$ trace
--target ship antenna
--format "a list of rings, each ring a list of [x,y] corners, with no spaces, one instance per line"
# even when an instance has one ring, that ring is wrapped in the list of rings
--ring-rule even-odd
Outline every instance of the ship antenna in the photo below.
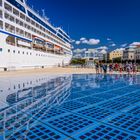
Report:
[[[49,19],[45,14],[45,9],[42,9],[43,18],[48,21]]]
[[[68,36],[69,34],[69,23],[68,25]]]
[[[37,10],[38,16],[39,14],[39,10]]]
[[[26,3],[27,3],[27,0],[23,1]]]
[[[31,6],[34,11],[34,6],[33,5]]]

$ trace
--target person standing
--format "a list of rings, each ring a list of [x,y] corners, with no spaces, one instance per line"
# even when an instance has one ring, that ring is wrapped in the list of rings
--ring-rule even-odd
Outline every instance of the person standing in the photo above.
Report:
[[[132,66],[133,75],[134,74],[138,73],[137,72],[137,65],[134,63]]]
[[[96,74],[99,74],[99,63],[96,63],[95,66]]]
[[[109,65],[109,73],[112,74],[113,68],[113,64],[111,62]]]
[[[122,73],[123,67],[123,66],[120,62],[119,67],[119,72]]]
[[[107,64],[103,64],[103,69],[105,75],[107,72]]]
[[[102,73],[102,69],[103,71],[102,64],[100,61],[99,68],[101,75]]]

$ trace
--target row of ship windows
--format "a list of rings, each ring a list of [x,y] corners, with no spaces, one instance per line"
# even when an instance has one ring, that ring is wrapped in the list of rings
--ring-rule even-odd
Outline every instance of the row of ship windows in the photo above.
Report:
[[[15,53],[20,54],[27,55],[31,55],[33,54],[29,52],[19,51],[15,52],[17,51],[8,49],[8,53],[11,53],[12,52],[13,54],[17,54]],[[49,57],[53,57],[51,56],[50,56],[43,54],[36,53],[36,56]]]
[[[56,38],[64,43],[66,43],[64,41],[59,39],[59,38],[55,36],[50,32],[43,27],[41,26],[37,23],[32,20],[24,15],[25,14],[21,13],[17,10],[13,8],[13,9],[12,11],[12,7],[6,3],[4,5],[5,9],[17,16],[21,18],[21,19],[26,21],[40,30],[41,30],[48,33],[49,34],[55,38]],[[14,17],[10,18],[13,20],[14,20]],[[56,43],[56,40],[52,40],[55,41]],[[51,37],[50,38],[51,40]],[[58,44],[58,41],[57,42]]]

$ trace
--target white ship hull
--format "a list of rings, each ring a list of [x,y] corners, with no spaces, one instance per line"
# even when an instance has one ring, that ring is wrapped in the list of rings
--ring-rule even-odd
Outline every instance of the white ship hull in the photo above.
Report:
[[[70,62],[72,55],[66,54],[68,55],[60,55],[44,52],[38,51],[33,49],[29,49],[21,47],[13,46],[9,44],[8,45],[5,41],[8,35],[4,34],[5,33],[0,33],[0,50],[1,48],[0,55],[0,61],[1,59],[0,66],[0,70],[7,70],[24,69],[32,68],[47,67],[52,67],[68,65]],[[10,50],[10,52],[7,51]]]

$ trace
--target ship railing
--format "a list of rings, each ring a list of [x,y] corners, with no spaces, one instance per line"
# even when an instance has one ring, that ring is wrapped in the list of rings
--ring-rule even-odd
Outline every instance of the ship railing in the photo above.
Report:
[[[38,16],[49,24],[51,23],[46,19],[44,18],[46,17],[44,17],[37,12],[39,11],[37,11],[32,8],[27,4],[26,4],[28,9],[30,9],[32,11]]]

